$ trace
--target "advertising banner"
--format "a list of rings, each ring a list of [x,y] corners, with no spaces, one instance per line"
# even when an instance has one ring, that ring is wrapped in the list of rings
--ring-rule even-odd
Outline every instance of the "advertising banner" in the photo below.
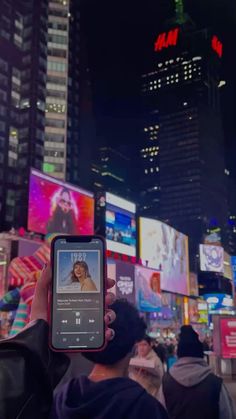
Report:
[[[221,341],[221,356],[224,358],[236,358],[236,318],[222,318],[220,319]]]
[[[224,252],[223,248],[219,246],[205,245],[201,244],[200,247],[200,267],[201,271],[210,272],[216,272],[223,273],[224,271]]]
[[[132,257],[136,257],[136,220],[135,218],[136,208],[135,204],[131,202],[110,193],[106,193],[106,207],[105,220],[106,234],[107,250],[108,250],[122,254]]]
[[[216,312],[220,310],[228,310],[228,311],[232,310],[233,304],[233,300],[232,296],[225,294],[206,294],[203,296],[207,303],[209,307],[209,312],[210,314],[214,314],[214,312]]]
[[[135,278],[135,265],[128,263],[120,261],[116,261],[116,292],[117,298],[126,298],[129,302],[134,304],[135,302],[135,284],[134,286]]]
[[[193,273],[195,272],[190,272],[189,278],[190,290],[190,296],[197,296],[199,295],[198,280],[197,274]]]
[[[44,234],[53,233],[58,233],[78,235],[92,235],[94,232],[94,201],[93,194],[84,190],[53,178],[40,172],[35,170],[31,170],[30,180],[29,197],[28,222],[28,230],[38,233]]]
[[[189,295],[189,268],[188,245],[188,237],[166,224],[157,220],[140,217],[140,255],[143,264],[152,269],[155,269],[161,272],[161,290],[188,295]]]
[[[108,259],[107,266],[108,277],[115,280],[116,284],[114,289],[108,290],[114,293],[118,299],[125,299],[134,305],[135,301],[135,265],[130,263],[117,260]]]
[[[224,277],[227,278],[232,281],[233,279],[233,273],[232,268],[231,257],[228,253],[224,251]]]
[[[232,256],[231,259],[232,271],[234,284],[236,285],[236,256]]]
[[[136,299],[136,303],[139,310],[145,312],[149,312],[161,310],[160,309],[162,305],[162,301],[160,285],[160,279],[161,281],[160,273],[150,269],[143,267],[135,266],[135,281]]]

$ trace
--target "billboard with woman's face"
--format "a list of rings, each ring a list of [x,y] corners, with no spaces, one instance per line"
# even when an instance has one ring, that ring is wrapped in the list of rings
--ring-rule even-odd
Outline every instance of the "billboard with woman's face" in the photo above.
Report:
[[[150,269],[141,266],[135,265],[135,280],[136,300],[136,304],[139,310],[143,312],[149,312],[161,310],[160,309],[162,305],[161,300],[161,287],[160,289],[161,278],[160,273]]]
[[[188,245],[188,237],[166,224],[157,220],[140,217],[140,255],[143,265],[157,270],[161,273],[161,290],[168,291],[188,295],[189,293],[189,268]]]
[[[28,220],[28,230],[38,233],[44,234],[53,233],[60,233],[74,235],[89,235],[94,234],[94,201],[93,194],[84,190],[53,178],[38,171],[32,169],[30,177],[29,197]]]

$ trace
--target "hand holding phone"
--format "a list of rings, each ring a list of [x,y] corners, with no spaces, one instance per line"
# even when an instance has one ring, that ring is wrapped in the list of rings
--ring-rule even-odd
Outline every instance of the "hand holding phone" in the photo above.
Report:
[[[49,312],[48,307],[48,294],[52,284],[52,273],[51,266],[47,266],[43,271],[41,277],[36,284],[36,288],[31,311],[31,321],[34,321],[40,319],[48,320],[48,316]],[[104,316],[105,330],[105,341],[107,342],[113,338],[114,334],[113,330],[108,327],[114,321],[115,317],[115,313],[111,310],[107,310]],[[108,292],[105,297],[105,303],[107,307],[113,303],[115,299],[114,295]],[[114,281],[106,277],[106,284],[105,288],[108,290],[114,286]]]

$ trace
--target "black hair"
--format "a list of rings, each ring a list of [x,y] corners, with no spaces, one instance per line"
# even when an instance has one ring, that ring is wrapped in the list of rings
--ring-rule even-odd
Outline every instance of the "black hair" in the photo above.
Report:
[[[146,335],[140,340],[142,341],[146,341],[150,346],[152,344],[152,340],[151,337],[150,337],[147,335]]]
[[[187,357],[191,357],[204,358],[203,345],[200,341],[198,335],[190,325],[186,325],[181,327],[181,329],[179,337],[179,341],[177,350],[177,354],[178,358]]]
[[[104,350],[96,352],[86,352],[82,355],[89,360],[97,364],[108,365],[113,365],[122,359],[131,352],[134,346],[137,342],[142,340],[145,335],[146,325],[143,319],[140,318],[138,311],[134,306],[125,300],[116,300],[110,307],[116,314],[116,319],[111,325],[111,327],[115,333],[114,339],[108,343]]]

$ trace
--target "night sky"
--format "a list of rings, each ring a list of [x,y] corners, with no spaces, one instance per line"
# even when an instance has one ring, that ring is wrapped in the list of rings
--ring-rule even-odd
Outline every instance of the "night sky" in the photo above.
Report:
[[[147,65],[153,52],[153,45],[156,35],[163,29],[163,23],[174,15],[174,0],[147,0],[143,1],[131,0],[82,0],[82,8],[81,19],[85,36],[87,40],[89,62],[91,70],[95,109],[97,124],[97,133],[102,143],[107,141],[112,145],[116,145],[128,143],[135,144],[136,138],[135,129],[139,116],[138,82],[143,70]],[[227,141],[227,147],[233,147],[232,135],[236,135],[236,130],[233,105],[235,109],[236,101],[236,4],[235,0],[185,0],[185,10],[196,24],[198,28],[212,26],[221,38],[224,45],[223,70],[222,74],[228,82],[224,97],[224,123]]]

